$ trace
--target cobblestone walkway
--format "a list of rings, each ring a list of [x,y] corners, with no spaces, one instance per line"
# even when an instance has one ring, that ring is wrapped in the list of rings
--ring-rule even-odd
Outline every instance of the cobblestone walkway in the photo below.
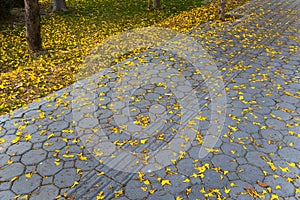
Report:
[[[183,53],[179,54],[162,48],[150,50],[140,55],[138,59],[130,59],[113,67],[104,75],[97,74],[90,80],[84,80],[16,111],[0,117],[0,199],[34,199],[38,200],[61,199],[215,199],[284,199],[293,200],[300,199],[300,19],[300,0],[255,0],[231,12],[244,16],[233,23],[208,23],[188,33],[199,45],[197,53],[202,51],[201,44],[216,64],[215,71],[210,71],[208,81],[190,62],[198,59],[185,59],[183,52],[190,52],[189,40],[179,44]],[[133,77],[138,75],[128,69],[136,69],[143,65],[145,77],[149,79],[140,88],[135,88]],[[127,95],[131,96],[128,109],[121,99]],[[214,105],[218,97],[226,100],[226,107],[221,103]],[[175,40],[166,45],[169,50],[178,45]],[[226,116],[223,129],[213,124],[222,123],[222,115]],[[216,127],[215,133],[210,133],[208,139],[207,132]],[[217,113],[218,118],[212,118],[213,112]],[[193,53],[185,56],[193,57]],[[210,87],[214,82],[216,87]],[[189,84],[182,84],[187,80]]]

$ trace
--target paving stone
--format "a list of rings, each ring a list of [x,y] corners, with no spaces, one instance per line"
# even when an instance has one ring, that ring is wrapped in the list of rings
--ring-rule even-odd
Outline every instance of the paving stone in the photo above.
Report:
[[[224,154],[228,155],[232,157],[244,157],[244,156],[246,152],[246,151],[243,147],[242,145],[234,143],[223,143],[221,147],[221,148],[224,153]]]
[[[13,156],[12,158],[11,156],[11,161],[15,163],[20,162],[21,158],[21,156]]]
[[[22,131],[26,133],[31,133],[29,134],[36,133],[38,130],[38,128],[36,124],[30,124],[26,126]]]
[[[258,107],[253,109],[254,111],[254,112],[264,115],[266,115],[270,114],[271,110],[272,109],[268,106],[258,106]],[[259,105],[261,105],[260,103]]]
[[[112,199],[125,200],[131,200],[129,198],[122,196],[120,197],[114,198]]]
[[[55,175],[54,179],[54,183],[57,187],[62,188],[64,188],[72,186],[74,183],[74,182],[79,180],[79,176],[76,172],[76,169],[74,168],[67,168],[69,169],[64,169],[59,172],[59,173]]]
[[[49,130],[49,131],[54,132],[63,130],[68,128],[69,127],[69,123],[63,120],[59,121],[55,121],[57,122],[51,124],[48,126]]]
[[[71,168],[75,166],[75,163],[72,159],[72,161],[65,161],[64,164],[64,168]]]
[[[251,114],[247,113],[245,116],[248,121],[255,122],[263,123],[265,121],[262,115],[258,114],[254,114],[254,116],[251,112]]]
[[[111,102],[111,98],[106,96],[102,96],[98,99],[100,104],[102,105],[106,105]]]
[[[278,106],[280,108],[285,108],[291,110],[295,110],[296,109],[295,105],[294,105],[290,103],[284,102],[282,102],[275,105]]]
[[[13,177],[21,175],[24,171],[25,169],[24,165],[20,163],[12,163],[12,164],[4,166],[1,170],[0,168],[1,173],[0,174],[0,180],[7,181],[13,178]]]
[[[3,153],[5,152],[10,145],[12,140],[16,139],[15,138],[15,136],[13,135],[6,135],[1,138],[3,139],[7,142],[2,143],[0,147],[0,152]]]
[[[23,123],[21,119],[22,118],[12,118],[14,119],[6,120],[5,121],[3,128],[8,129],[6,130],[13,129],[15,126],[15,124],[21,125],[22,124],[23,126]]]
[[[52,185],[44,185],[46,186],[42,186],[36,190],[31,194],[30,200],[40,200],[46,197],[48,198],[46,199],[55,199],[59,192],[59,189],[56,187]]]
[[[258,126],[251,124],[253,123],[248,122],[247,124],[242,123],[238,125],[238,128],[242,131],[247,132],[245,133],[249,133],[251,134],[256,133],[258,132],[260,128]]]
[[[295,174],[299,174],[299,169],[296,167],[292,167],[288,164],[290,163],[285,161],[286,160],[281,159],[279,160],[273,160],[274,165],[279,167],[278,168],[278,169],[276,174],[285,177],[283,178],[288,178],[288,177],[293,179],[295,175]]]
[[[290,120],[291,116],[291,114],[286,112],[280,111],[282,110],[277,110],[270,112],[275,115],[277,117],[283,118],[281,119],[286,121],[289,120]]]
[[[25,174],[26,173],[30,173],[35,172],[37,167],[35,166],[26,166]]]
[[[6,200],[10,199],[14,199],[14,198],[16,195],[10,191],[0,191],[0,197],[3,199],[8,199]]]
[[[245,192],[244,187],[249,187],[249,183],[245,182],[241,180],[236,180],[232,182],[234,183],[234,184],[238,186],[239,187],[232,187],[230,191],[230,195],[233,200],[236,199],[240,199],[253,200],[253,197],[252,197],[248,195],[242,195],[240,194]]]
[[[59,150],[66,146],[65,140],[64,142],[61,137],[53,137],[47,140],[43,143],[43,149],[45,149],[47,151],[52,151]]]
[[[281,133],[285,131],[278,131],[270,129],[264,129],[266,130],[262,130],[261,129],[260,134],[263,138],[267,140],[278,141],[282,140],[284,133]]]
[[[86,129],[92,128],[98,125],[99,123],[97,119],[95,118],[84,118],[79,122],[79,126],[83,128],[88,128]]]
[[[42,148],[43,144],[44,143],[40,142],[38,143],[34,143],[32,147],[34,149],[38,149]]]
[[[175,200],[175,197],[167,192],[165,191],[158,191],[154,193],[155,194],[149,195],[150,196],[146,199],[153,200],[161,199],[168,200]]]
[[[225,175],[227,176],[229,181],[238,180],[239,178],[236,172],[229,172]]]
[[[286,123],[282,121],[275,119],[267,119],[266,121],[267,127],[268,125],[271,129],[278,130],[282,130],[286,129]]]
[[[7,151],[7,154],[12,156],[13,155],[20,155],[24,153],[29,150],[30,150],[30,149],[32,146],[32,144],[27,142],[17,142],[19,143],[10,146]]]
[[[300,137],[296,136],[285,136],[283,140],[284,143],[289,146],[291,145],[295,147],[294,148],[298,149],[299,151],[300,149],[300,147],[296,144],[300,144]]]
[[[248,106],[249,105],[245,104],[239,100],[233,100],[232,103],[233,106],[237,108],[244,109],[248,107]]]
[[[281,95],[283,96],[279,97],[283,100],[282,101],[290,103],[296,105],[299,103],[299,100],[293,97],[285,95]]]
[[[176,196],[177,194],[178,196],[180,192],[185,190],[187,187],[191,186],[190,183],[186,182],[183,182],[187,177],[180,174],[177,174],[173,175],[168,175],[164,178],[171,181],[169,182],[173,185],[165,185],[164,188],[166,188],[172,194]]]
[[[84,170],[82,171],[87,171],[87,170],[89,171],[93,169],[98,165],[99,165],[99,161],[98,161],[92,157],[88,157],[87,161],[80,160],[76,160],[75,165],[76,168],[79,169]]]
[[[107,119],[108,118],[112,116],[113,115],[112,111],[108,110],[101,110],[101,112],[97,113],[99,112],[96,112],[96,116],[99,116],[99,120]]]
[[[251,162],[251,164],[261,168],[262,169],[266,171],[267,171],[271,172],[269,168],[269,166],[266,162],[266,161],[261,158],[265,158],[269,160],[270,160],[268,156],[265,154],[261,152],[253,151],[249,151],[251,152],[247,152],[246,156],[246,160],[247,159],[250,164]]]
[[[0,191],[3,191],[10,190],[12,183],[10,182],[3,182],[1,183],[0,184]]]
[[[38,150],[32,150],[28,151],[22,156],[21,161],[23,164],[28,165],[33,165],[38,164],[46,158],[47,154],[47,152],[41,149],[36,149]]]
[[[144,187],[144,184],[137,180],[131,180],[126,184],[125,188],[126,194],[125,192],[126,196],[127,196],[131,199],[142,199],[146,197],[147,195],[147,193],[142,190],[141,187]]]
[[[39,175],[35,174],[33,174],[28,180],[25,176],[25,175],[20,176],[13,184],[12,189],[16,194],[25,194],[29,193],[33,191],[37,188],[38,188],[40,184],[42,179]]]
[[[55,163],[55,159],[53,158],[49,158],[51,159],[47,159],[40,163],[37,167],[37,171],[40,175],[45,176],[52,176],[54,175],[62,169],[62,163],[59,163],[61,164],[57,166]]]
[[[52,176],[50,177],[43,177],[42,184],[43,185],[48,185],[53,183],[53,177]]]
[[[8,159],[9,161],[10,156],[9,156],[5,154],[0,154],[0,170],[5,164],[6,166]]]
[[[253,165],[245,164],[247,165],[242,165],[238,167],[237,172],[238,170],[238,176],[243,180],[251,184],[255,184],[257,180],[263,181],[264,175],[262,171],[257,167],[251,166]]]
[[[237,170],[236,169],[238,165],[234,159],[234,158],[227,155],[217,155],[212,158],[212,163],[213,163],[215,167],[221,167],[222,170],[226,170],[231,171]]]
[[[295,190],[295,188],[293,184],[289,182],[285,181],[287,180],[282,177],[279,177],[275,179],[273,176],[267,176],[264,181],[264,183],[268,184],[272,188],[272,192],[273,191],[281,197],[283,198],[285,197],[294,196]],[[280,189],[276,189],[276,186],[280,186],[282,188]]]
[[[24,115],[24,118],[30,119],[34,118],[39,119],[39,115],[40,113],[36,111],[38,110],[32,110],[28,112],[27,111]]]
[[[283,147],[282,149],[278,150],[278,154],[282,157],[281,158],[289,162],[299,162],[300,158],[300,151],[290,147]]]
[[[266,140],[259,140],[257,141],[255,146],[257,150],[265,153],[273,153],[277,151],[278,150],[278,146],[277,145],[279,144],[268,144],[270,143]]]
[[[114,103],[110,104],[110,108],[114,110],[120,110],[126,107],[125,102],[119,101],[115,101],[117,102],[112,102]]]
[[[177,168],[180,172],[181,173],[188,176],[192,173],[195,172],[196,174],[196,170],[194,169],[193,160],[194,159],[183,159],[179,161],[178,162],[176,166]]]
[[[228,182],[227,178],[225,177],[224,176],[222,180],[221,178],[221,174],[213,170],[207,170],[203,173],[204,175],[203,182],[206,187],[217,189],[215,188],[223,188]]]

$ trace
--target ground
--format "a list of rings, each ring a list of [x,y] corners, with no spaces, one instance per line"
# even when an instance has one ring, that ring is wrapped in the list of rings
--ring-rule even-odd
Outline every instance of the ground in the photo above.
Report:
[[[160,28],[136,29],[113,37],[86,58],[80,75],[85,74],[86,78],[35,102],[0,117],[0,196],[6,199],[116,199],[285,199],[294,200],[300,198],[300,159],[299,155],[300,131],[300,99],[299,15],[300,1],[269,0],[254,0],[230,12],[244,17],[226,23],[218,21],[203,24],[184,34]],[[101,72],[95,71],[95,67],[109,61],[112,52],[117,53],[131,44],[140,45],[144,42],[151,45],[158,44],[155,48],[149,48],[141,54],[122,61]],[[155,34],[166,42],[150,39]]]

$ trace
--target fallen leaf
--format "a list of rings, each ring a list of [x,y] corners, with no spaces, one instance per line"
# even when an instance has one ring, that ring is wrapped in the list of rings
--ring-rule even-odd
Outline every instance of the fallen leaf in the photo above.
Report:
[[[250,187],[244,187],[244,188],[250,196],[255,197],[260,197],[260,196],[256,190]]]
[[[163,186],[167,184],[168,185],[172,185],[170,181],[171,180],[164,179],[166,180],[162,180],[161,183],[162,187]]]
[[[257,184],[260,186],[265,188],[269,187],[269,185],[258,180],[257,179]]]

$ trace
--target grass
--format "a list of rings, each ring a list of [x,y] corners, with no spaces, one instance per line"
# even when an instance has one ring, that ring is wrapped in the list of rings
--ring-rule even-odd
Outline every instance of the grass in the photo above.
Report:
[[[187,32],[196,26],[211,20],[216,20],[218,16],[218,3],[212,3],[204,4],[199,0],[183,0],[161,1],[165,9],[147,11],[147,0],[82,0],[66,1],[71,11],[54,13],[49,12],[49,8],[51,4],[51,0],[43,0],[40,2],[42,11],[41,32],[43,43],[43,47],[47,53],[42,54],[38,56],[32,56],[28,50],[25,35],[25,28],[23,22],[19,20],[15,23],[8,23],[1,26],[0,35],[0,116],[21,107],[39,98],[72,84],[76,80],[76,76],[85,57],[92,49],[100,44],[108,37],[134,28],[147,27],[152,25],[167,28],[181,32]],[[246,0],[238,1],[228,0],[227,11],[246,2]]]

